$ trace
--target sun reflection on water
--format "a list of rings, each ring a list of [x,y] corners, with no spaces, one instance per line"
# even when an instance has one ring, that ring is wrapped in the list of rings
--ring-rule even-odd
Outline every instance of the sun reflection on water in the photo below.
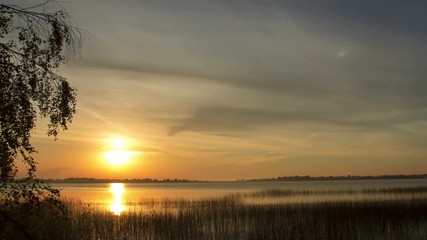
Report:
[[[126,206],[123,204],[122,197],[125,191],[124,184],[122,183],[111,183],[110,190],[114,195],[114,200],[112,204],[110,206],[110,211],[114,213],[115,215],[119,215],[124,211],[126,210]]]

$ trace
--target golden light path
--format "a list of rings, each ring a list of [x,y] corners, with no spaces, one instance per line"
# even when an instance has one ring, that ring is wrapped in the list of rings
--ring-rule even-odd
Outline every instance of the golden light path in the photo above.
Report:
[[[110,193],[111,191],[114,195],[114,199],[113,202],[110,206],[110,211],[114,213],[115,215],[119,215],[124,211],[126,210],[126,206],[123,203],[122,197],[125,191],[124,184],[122,183],[111,183],[110,188]]]

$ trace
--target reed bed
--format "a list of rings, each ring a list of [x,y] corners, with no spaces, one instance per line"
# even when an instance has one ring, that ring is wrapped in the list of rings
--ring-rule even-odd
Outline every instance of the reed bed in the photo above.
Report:
[[[194,201],[187,201],[178,205],[182,206],[176,212],[164,211],[145,213],[134,211],[128,211],[119,216],[115,216],[108,212],[96,211],[90,208],[83,208],[76,212],[71,217],[70,227],[66,233],[66,239],[213,239],[264,239],[320,239],[356,239],[360,240],[379,239],[398,240],[411,239],[427,239],[427,203],[425,199],[377,201],[349,202],[324,202],[304,204],[244,205],[240,203],[239,198],[229,198]]]
[[[319,195],[328,195],[332,196],[341,195],[368,195],[372,196],[379,195],[410,195],[408,194],[416,195],[427,196],[427,187],[420,186],[418,187],[402,187],[380,188],[375,188],[353,189],[324,189],[302,190],[290,190],[268,189],[266,190],[247,193],[238,193],[236,194],[242,197],[252,197],[257,198],[268,197],[298,196]]]
[[[410,240],[427,240],[427,197],[419,197],[382,200],[342,201],[328,201],[305,203],[245,204],[243,194],[232,194],[221,198],[195,200],[177,199],[165,199],[161,200],[147,199],[137,202],[129,203],[129,209],[118,216],[94,204],[71,200],[65,202],[67,212],[66,217],[58,218],[52,223],[53,218],[44,212],[34,228],[43,229],[42,239],[99,240],[162,240],[171,239],[182,240],[186,239],[215,240],[273,240],[277,239],[304,240]],[[151,207],[152,211],[140,211],[137,206],[142,204]],[[272,191],[261,191],[265,194],[272,195],[283,192]],[[396,191],[403,195],[414,190],[408,190]],[[247,194],[258,196],[259,192]],[[9,239],[2,236],[0,239]]]

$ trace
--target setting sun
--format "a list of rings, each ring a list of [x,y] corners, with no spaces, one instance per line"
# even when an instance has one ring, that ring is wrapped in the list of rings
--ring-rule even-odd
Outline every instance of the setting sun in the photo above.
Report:
[[[105,152],[104,156],[108,163],[114,166],[121,166],[127,163],[131,159],[134,154],[134,152],[128,149],[130,144],[129,145],[129,141],[125,138],[121,137],[113,137],[115,138],[111,138],[107,139],[108,149],[110,149]]]
[[[110,164],[117,165],[122,165],[129,161],[133,154],[131,151],[119,150],[112,150],[105,153],[105,157]]]

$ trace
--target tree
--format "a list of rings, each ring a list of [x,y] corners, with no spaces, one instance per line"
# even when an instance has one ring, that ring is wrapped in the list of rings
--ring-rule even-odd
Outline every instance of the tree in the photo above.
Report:
[[[76,54],[82,45],[82,35],[80,30],[72,25],[68,15],[55,0],[49,0],[41,4],[25,8],[14,5],[0,4],[0,239],[20,239],[20,237],[27,239],[34,239],[34,231],[28,231],[28,226],[40,233],[40,220],[57,216],[63,216],[64,210],[59,197],[59,190],[41,182],[35,178],[37,163],[33,156],[36,151],[30,142],[31,134],[34,128],[38,117],[44,117],[49,119],[48,130],[47,134],[56,138],[61,129],[66,130],[74,115],[76,104],[76,93],[64,77],[58,74],[58,68]],[[17,179],[17,163],[20,159],[26,168],[26,178]],[[58,227],[59,219],[65,218],[56,218],[55,222]],[[51,236],[54,229],[47,231]],[[48,13],[49,6],[53,11]],[[47,232],[42,232],[42,237]]]
[[[76,104],[76,93],[64,77],[58,74],[58,68],[76,54],[82,45],[82,35],[80,30],[72,25],[69,15],[54,1],[47,1],[38,5],[25,8],[14,5],[0,4],[0,194],[0,198],[12,201],[21,200],[36,202],[45,197],[54,197],[59,196],[59,191],[39,182],[35,178],[37,163],[33,156],[36,151],[30,142],[31,134],[34,128],[38,117],[44,117],[49,119],[48,130],[47,134],[56,138],[60,129],[66,130],[74,115]],[[22,180],[16,180],[17,168],[16,164],[20,159],[26,167],[26,178]],[[55,11],[48,12],[49,7]]]

